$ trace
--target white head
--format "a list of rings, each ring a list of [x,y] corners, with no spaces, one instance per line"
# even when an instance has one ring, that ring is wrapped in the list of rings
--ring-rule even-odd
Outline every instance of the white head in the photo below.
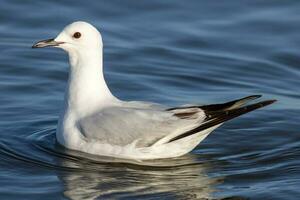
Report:
[[[63,49],[67,52],[72,54],[75,53],[80,53],[80,51],[89,51],[102,48],[103,44],[102,43],[102,39],[101,35],[97,29],[93,26],[90,24],[86,22],[79,21],[73,23],[66,26],[63,30],[56,38],[52,39],[43,40],[38,42],[32,46],[32,48],[55,47]]]
[[[116,99],[111,93],[108,88],[103,75],[102,48],[102,39],[100,34],[95,27],[88,23],[84,22],[74,22],[64,28],[62,32],[55,38],[41,41],[33,45],[32,48],[53,47],[60,48],[69,53],[70,72],[66,96],[66,105],[68,105],[80,113],[85,114],[93,110],[94,107],[104,103],[102,102],[111,102],[111,99]]]

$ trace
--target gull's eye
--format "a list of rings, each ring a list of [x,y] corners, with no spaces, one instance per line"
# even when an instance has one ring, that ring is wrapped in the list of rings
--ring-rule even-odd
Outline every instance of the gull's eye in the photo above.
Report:
[[[79,32],[75,32],[73,35],[73,37],[77,39],[81,37],[81,33]]]

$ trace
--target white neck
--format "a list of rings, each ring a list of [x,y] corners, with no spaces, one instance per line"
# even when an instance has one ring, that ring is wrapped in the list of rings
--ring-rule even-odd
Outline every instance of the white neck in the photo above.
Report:
[[[89,114],[96,109],[107,104],[111,104],[117,100],[111,93],[105,81],[103,73],[103,62],[102,47],[97,50],[85,51],[80,52],[76,51],[70,51],[69,54],[70,70],[68,83],[65,95],[65,112],[69,111],[74,113],[78,116],[83,116]]]

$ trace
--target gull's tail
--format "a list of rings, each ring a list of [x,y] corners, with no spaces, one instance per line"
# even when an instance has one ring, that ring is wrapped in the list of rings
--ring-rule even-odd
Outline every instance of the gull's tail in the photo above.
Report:
[[[264,107],[271,104],[275,102],[277,100],[268,100],[248,105],[244,105],[246,104],[250,101],[258,98],[262,96],[260,95],[252,95],[254,96],[249,96],[244,98],[232,101],[222,104],[216,104],[200,106],[183,107],[177,108],[172,108],[167,110],[173,111],[181,109],[198,108],[202,109],[205,113],[206,114],[206,118],[204,122],[199,126],[193,129],[183,133],[169,140],[169,142],[172,142],[183,138],[200,132],[204,130],[220,124],[234,118],[257,109]]]

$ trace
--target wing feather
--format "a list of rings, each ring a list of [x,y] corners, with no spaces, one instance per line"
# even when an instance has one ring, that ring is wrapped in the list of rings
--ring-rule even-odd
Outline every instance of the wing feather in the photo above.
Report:
[[[146,109],[130,107],[125,107],[112,107],[106,108],[94,114],[84,118],[79,121],[78,124],[83,134],[87,139],[94,140],[99,140],[109,144],[125,146],[135,142],[138,147],[145,147],[150,146],[162,138],[172,133],[186,131],[196,126],[204,120],[206,116],[201,109],[184,110],[185,113],[181,112],[174,112],[156,109]]]

